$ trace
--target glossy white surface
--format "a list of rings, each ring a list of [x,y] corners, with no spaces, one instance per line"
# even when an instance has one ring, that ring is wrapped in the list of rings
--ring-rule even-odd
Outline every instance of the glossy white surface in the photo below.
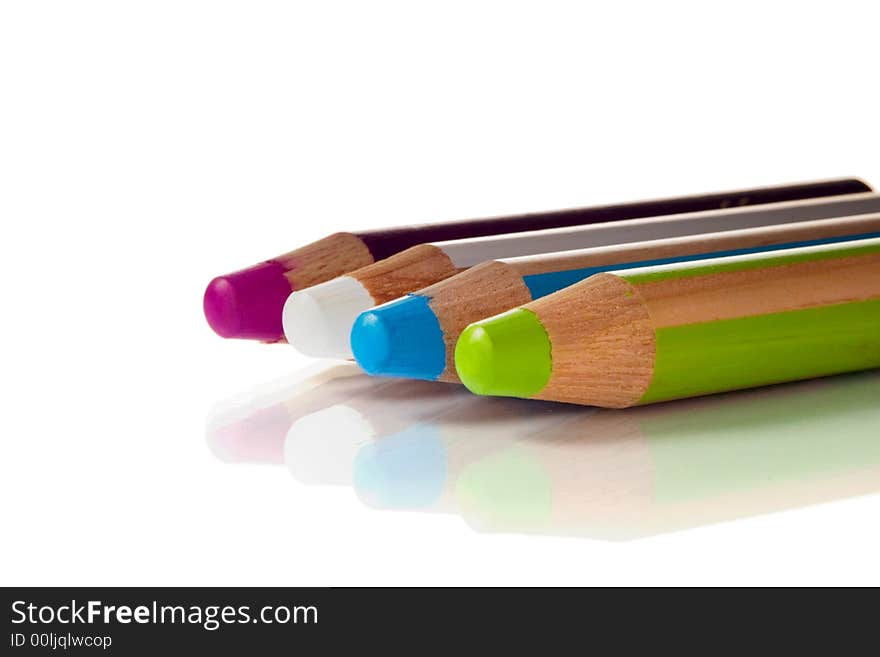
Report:
[[[291,388],[312,389],[297,372],[314,364],[288,347],[225,341],[211,333],[201,314],[201,293],[212,276],[259,261],[337,230],[575,206],[849,175],[880,184],[875,3],[842,2],[830,7],[743,2],[728,11],[709,3],[640,3],[639,7],[453,2],[431,11],[413,3],[239,4],[158,0],[147,5],[110,2],[0,4],[0,211],[4,313],[0,344],[4,399],[0,467],[0,582],[7,584],[181,585],[476,584],[880,584],[880,504],[873,375],[861,379],[859,396],[848,398],[841,380],[754,397],[748,416],[726,401],[729,432],[701,429],[702,405],[666,418],[620,413],[620,426],[602,415],[519,402],[476,400],[445,386],[392,385],[343,376],[303,409],[299,450],[288,449]],[[662,428],[688,470],[670,478],[631,423]],[[539,482],[559,482],[566,501],[547,517]],[[525,501],[505,496],[506,485],[529,475],[533,493]],[[666,505],[652,504],[648,476],[664,483]],[[608,500],[600,523],[588,513],[596,499]],[[325,426],[320,413],[332,405],[345,406]],[[464,486],[439,474],[468,472]],[[246,428],[222,431],[237,415]],[[536,431],[559,447],[544,450]],[[252,407],[280,409],[252,417]],[[306,450],[326,438],[327,451]]]

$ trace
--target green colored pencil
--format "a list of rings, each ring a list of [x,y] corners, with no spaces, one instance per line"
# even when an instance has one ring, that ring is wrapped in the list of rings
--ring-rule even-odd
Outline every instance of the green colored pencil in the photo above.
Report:
[[[619,408],[880,367],[880,238],[847,243],[603,273],[536,301],[468,326],[458,340],[454,362],[464,385],[477,394],[535,398],[614,408]]]

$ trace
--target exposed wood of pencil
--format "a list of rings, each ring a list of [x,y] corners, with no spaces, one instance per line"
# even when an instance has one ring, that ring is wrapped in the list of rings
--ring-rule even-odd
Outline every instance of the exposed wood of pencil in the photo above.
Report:
[[[273,259],[289,270],[285,275],[289,281],[292,289],[298,290],[327,281],[369,264],[373,262],[373,256],[362,240],[355,234],[339,232]]]
[[[449,258],[440,248],[426,243],[408,249],[378,262],[353,271],[348,274],[359,281],[373,298],[377,305],[396,299],[410,292],[424,287],[459,273],[462,269],[455,266]]]
[[[788,311],[833,304],[880,298],[880,254],[870,254],[663,280],[634,285],[613,274],[601,274],[525,306],[539,316],[552,344],[552,371],[549,382],[535,398],[619,408],[635,405],[644,395],[652,381],[656,351],[655,330],[661,328]]]
[[[570,287],[526,305],[539,316],[552,344],[552,372],[548,383],[536,397],[559,401],[615,407],[625,407],[640,399],[649,385],[653,375],[656,344],[653,324],[647,307],[628,282],[610,274],[598,274],[582,284]]]
[[[455,344],[460,334],[467,325],[478,319],[491,316],[531,301],[531,296],[521,277],[511,267],[495,261],[485,263],[419,291],[420,295],[430,298],[429,306],[437,317],[440,324],[446,349],[446,365],[438,380],[449,382],[459,382],[454,363]]]

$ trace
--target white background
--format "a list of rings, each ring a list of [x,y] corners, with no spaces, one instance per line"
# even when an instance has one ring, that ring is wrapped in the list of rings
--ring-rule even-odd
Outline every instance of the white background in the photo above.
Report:
[[[878,496],[863,497],[623,543],[475,532],[454,515],[382,512],[361,505],[350,488],[305,487],[282,467],[224,464],[206,446],[205,419],[220,400],[308,365],[290,348],[221,340],[205,325],[200,295],[210,277],[268,258],[337,230],[594,204],[847,175],[880,184],[876,34],[880,11],[876,2],[399,2],[50,2],[9,0],[0,4],[0,180],[3,410],[0,470],[0,583],[8,585],[675,584],[878,584]]]

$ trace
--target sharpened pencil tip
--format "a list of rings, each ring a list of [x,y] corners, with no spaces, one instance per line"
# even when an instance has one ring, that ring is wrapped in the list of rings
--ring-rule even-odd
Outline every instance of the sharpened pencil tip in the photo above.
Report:
[[[353,323],[360,313],[372,307],[375,303],[371,295],[357,279],[349,276],[343,276],[291,294],[284,304],[282,315],[284,334],[290,344],[306,355],[323,358],[352,358],[349,337]]]
[[[351,332],[351,348],[357,363],[369,374],[401,377],[428,380],[435,380],[446,368],[446,347],[440,325],[429,305],[429,299],[419,295],[409,295],[364,312],[357,318]]]
[[[281,310],[291,291],[291,286],[285,275],[286,271],[281,264],[269,261],[240,271],[214,278],[207,286],[203,300],[204,314],[209,325],[220,337],[269,341],[282,340]]]
[[[456,369],[461,380],[470,391],[480,395],[523,397],[530,397],[541,391],[550,379],[552,365],[550,341],[545,329],[533,312],[519,308],[470,325],[462,332],[456,345],[455,358]]]

